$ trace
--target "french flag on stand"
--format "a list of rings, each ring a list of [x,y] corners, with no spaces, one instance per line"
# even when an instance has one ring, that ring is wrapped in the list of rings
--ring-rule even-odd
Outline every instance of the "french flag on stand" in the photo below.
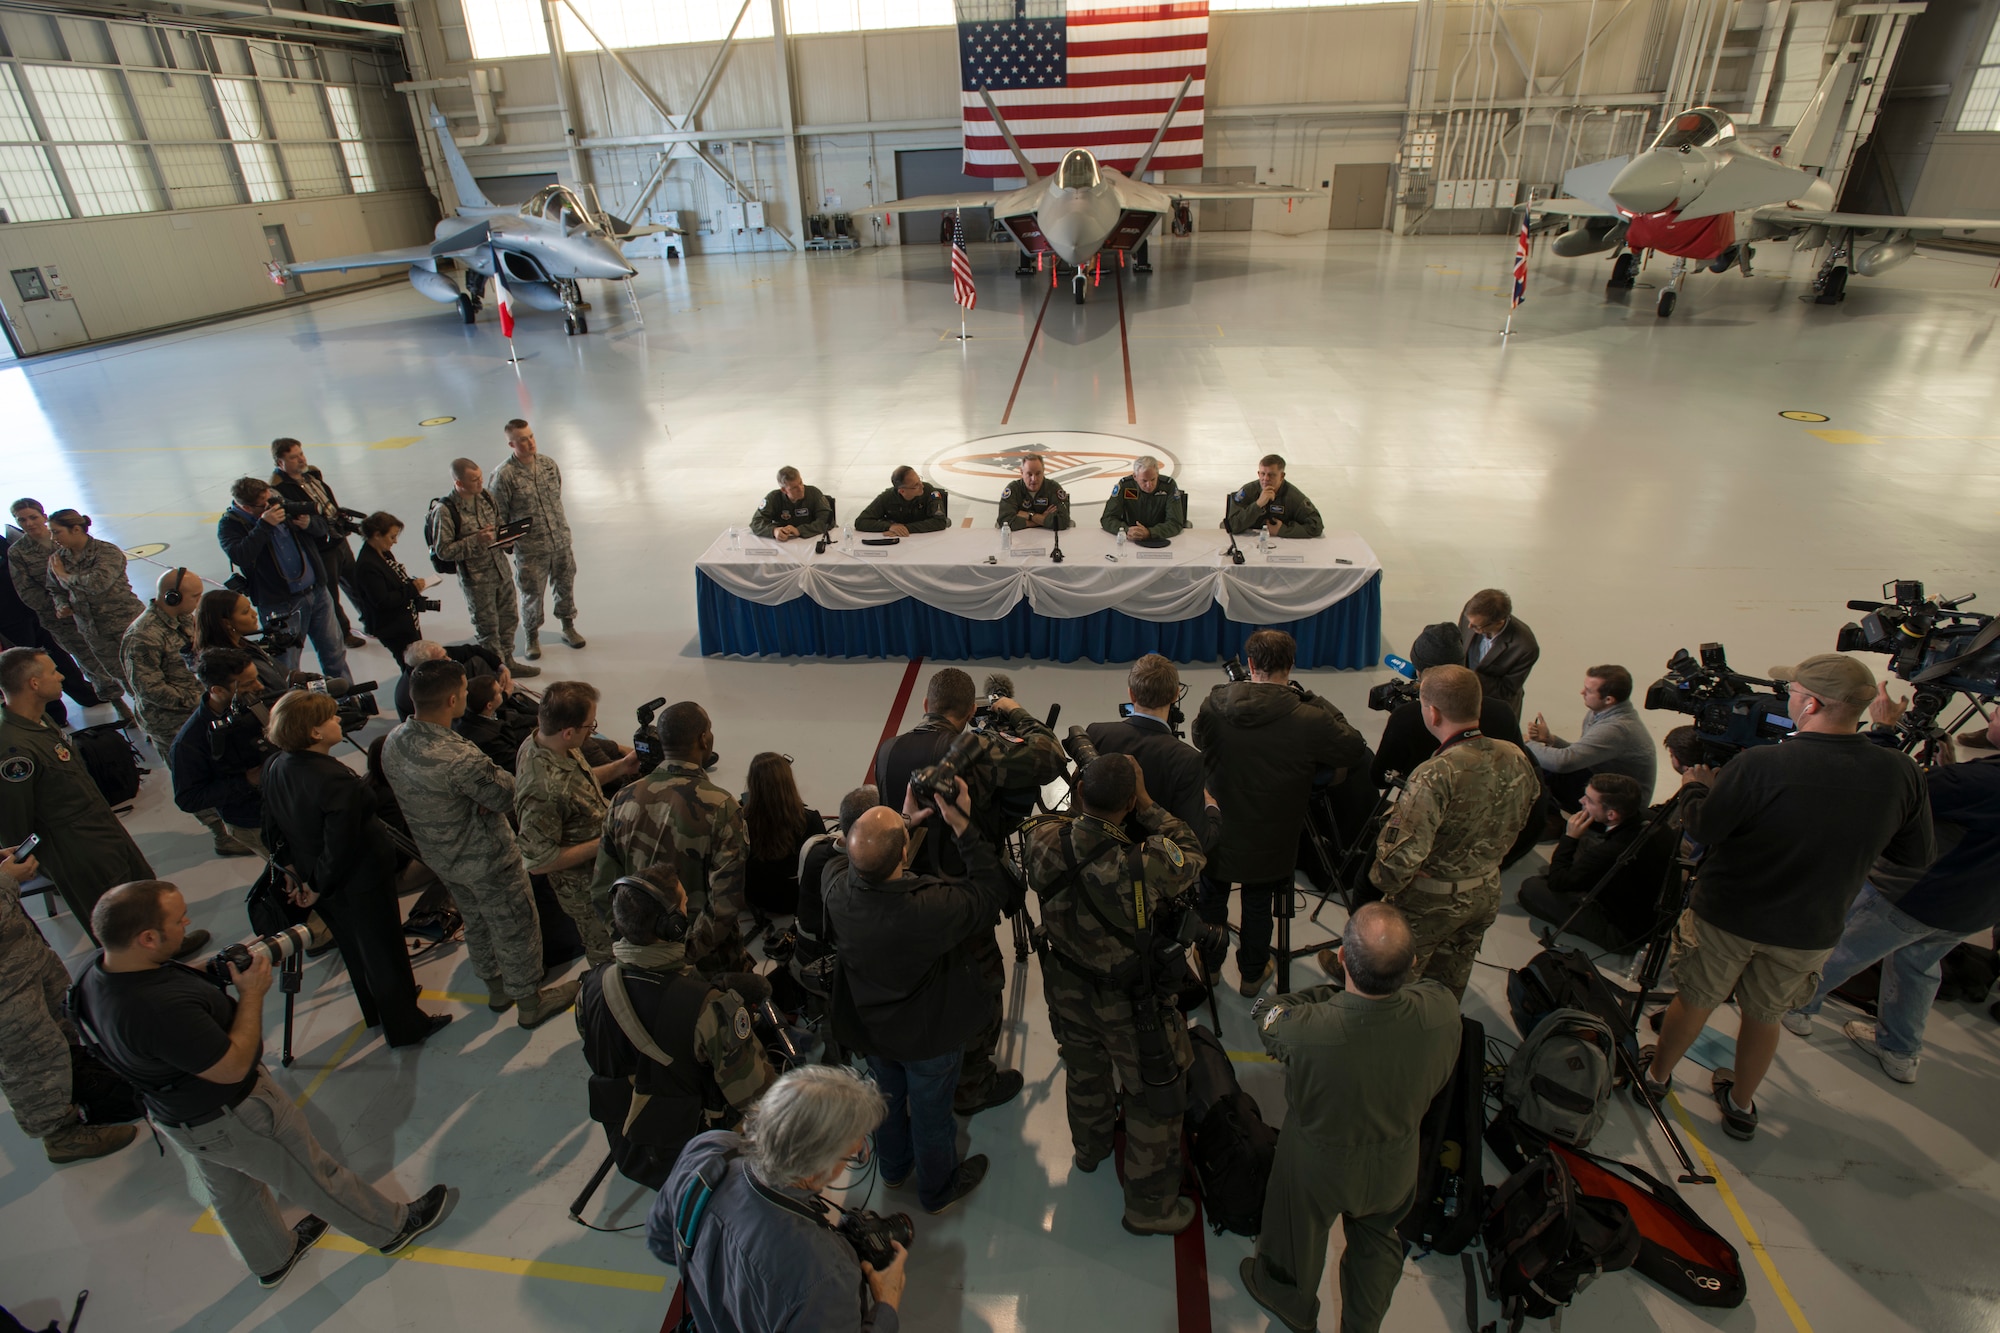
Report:
[[[514,333],[515,320],[510,295],[503,280],[503,268],[497,249],[493,253],[493,277],[495,296],[503,336],[511,340]]]

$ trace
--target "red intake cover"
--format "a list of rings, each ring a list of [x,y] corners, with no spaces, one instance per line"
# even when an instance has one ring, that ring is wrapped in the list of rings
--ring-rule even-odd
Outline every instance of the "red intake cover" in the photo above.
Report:
[[[1681,222],[1674,211],[1632,216],[1625,239],[1626,246],[1635,251],[1650,249],[1669,255],[1701,261],[1716,259],[1735,241],[1733,214],[1727,213]]]
[[[1035,253],[1053,253],[1053,249],[1042,232],[1034,214],[1029,213],[1003,219],[1006,225],[1024,248]]]

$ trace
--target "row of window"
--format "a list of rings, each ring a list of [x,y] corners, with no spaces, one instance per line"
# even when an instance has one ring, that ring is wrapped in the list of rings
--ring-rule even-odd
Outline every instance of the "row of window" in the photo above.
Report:
[[[1989,37],[1960,113],[1957,128],[1960,132],[1983,132],[2000,131],[2000,20],[1996,20],[1994,28]]]

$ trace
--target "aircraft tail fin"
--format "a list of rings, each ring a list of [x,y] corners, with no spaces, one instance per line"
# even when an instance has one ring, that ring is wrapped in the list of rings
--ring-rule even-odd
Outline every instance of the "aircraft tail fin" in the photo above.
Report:
[[[437,139],[447,164],[453,187],[461,205],[472,208],[494,208],[475,182],[465,161],[452,136],[446,119],[431,102],[428,108],[432,125],[437,133]]]
[[[993,118],[1000,135],[1021,168],[1026,182],[1032,182],[1038,179],[1042,173],[1019,145],[1001,113],[988,92],[982,86],[980,94]]]
[[[1841,60],[1828,69],[1803,112],[1797,125],[1773,156],[1787,165],[1801,169],[1824,166],[1829,161],[1844,106],[1859,66],[1853,62]]]
[[[1193,75],[1188,74],[1167,111],[1160,126],[1153,139],[1135,165],[1130,175],[1135,179],[1143,177],[1157,151],[1161,146],[1174,117],[1191,86]]]

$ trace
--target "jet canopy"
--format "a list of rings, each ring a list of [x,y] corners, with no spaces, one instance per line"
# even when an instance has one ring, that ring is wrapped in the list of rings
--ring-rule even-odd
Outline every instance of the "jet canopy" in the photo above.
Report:
[[[1697,107],[1683,112],[1672,118],[1652,144],[1653,149],[1678,149],[1686,147],[1707,147],[1736,137],[1736,130],[1729,116],[1715,108]]]
[[[1088,150],[1074,149],[1066,153],[1058,167],[1057,182],[1060,187],[1066,189],[1087,189],[1096,187],[1100,181],[1098,162]]]
[[[523,216],[536,217],[560,225],[565,233],[580,227],[591,226],[590,215],[574,192],[561,184],[547,185],[536,192],[522,205],[520,211]]]

